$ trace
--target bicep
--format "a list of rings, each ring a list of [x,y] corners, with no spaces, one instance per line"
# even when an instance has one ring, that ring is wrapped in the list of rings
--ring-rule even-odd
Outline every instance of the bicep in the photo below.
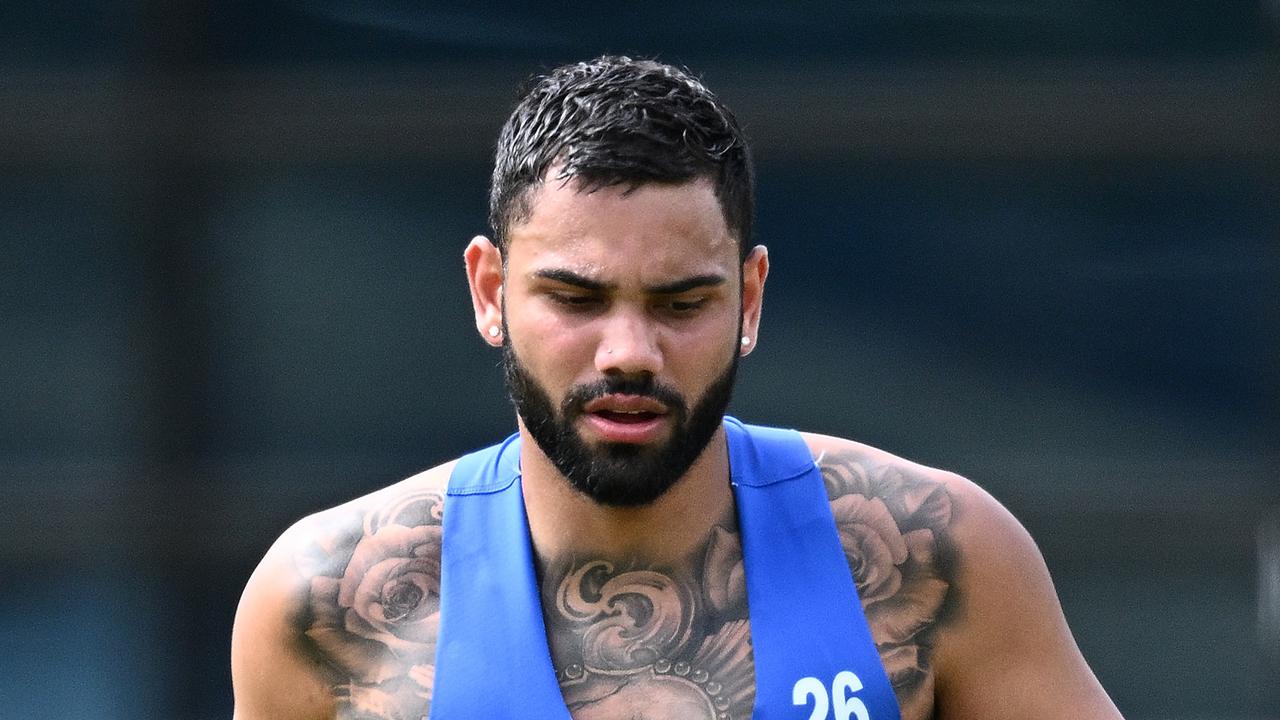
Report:
[[[334,717],[333,694],[322,670],[299,653],[300,633],[294,621],[303,595],[304,581],[289,564],[269,553],[248,582],[237,611],[231,643],[232,676],[235,701],[235,720],[315,720]]]
[[[1083,658],[1069,630],[1043,558],[1026,530],[997,502],[975,488],[966,492],[955,527],[963,612],[936,647],[938,717],[995,720],[1003,718],[1121,718]]]

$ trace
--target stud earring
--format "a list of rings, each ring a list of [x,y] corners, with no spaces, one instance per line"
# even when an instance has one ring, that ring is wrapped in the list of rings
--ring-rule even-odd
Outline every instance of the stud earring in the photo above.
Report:
[[[489,327],[488,331],[488,335],[493,338],[497,338],[501,332],[498,326],[494,325]]]
[[[740,341],[741,345],[745,347],[751,344],[751,340],[749,336],[743,336]]]

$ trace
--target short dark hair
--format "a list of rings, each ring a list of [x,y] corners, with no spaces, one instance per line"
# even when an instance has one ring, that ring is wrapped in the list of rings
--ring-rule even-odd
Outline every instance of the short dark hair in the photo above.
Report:
[[[624,184],[635,188],[645,183],[681,183],[703,177],[711,180],[728,229],[736,236],[743,259],[749,247],[754,217],[754,169],[744,135],[732,112],[691,73],[656,61],[604,55],[593,60],[562,66],[533,79],[500,132],[490,192],[489,219],[495,241],[505,257],[510,227],[528,219],[530,191],[540,185],[551,166],[559,167],[556,179],[581,182],[586,190]]]

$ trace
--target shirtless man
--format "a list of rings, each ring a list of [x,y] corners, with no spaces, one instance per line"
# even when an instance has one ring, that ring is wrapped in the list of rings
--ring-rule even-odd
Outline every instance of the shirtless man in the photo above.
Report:
[[[721,720],[752,717],[857,720],[1120,718],[1073,642],[1042,559],[1026,531],[997,502],[969,481],[848,440],[749,426],[724,416],[738,363],[757,344],[769,254],[750,243],[754,201],[751,159],[735,119],[699,81],[669,66],[623,58],[603,58],[550,72],[525,95],[501,133],[491,195],[492,240],[475,237],[464,253],[478,331],[501,352],[519,431],[505,442],[301,521],[276,541],[246,586],[231,642],[237,720],[345,718],[525,718]]]

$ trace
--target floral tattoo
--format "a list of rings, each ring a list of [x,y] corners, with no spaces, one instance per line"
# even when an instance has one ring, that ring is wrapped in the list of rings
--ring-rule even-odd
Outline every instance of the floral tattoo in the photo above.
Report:
[[[944,485],[895,464],[873,463],[854,453],[825,454],[817,458],[826,486],[837,528],[865,614],[884,667],[903,709],[903,719],[914,716],[909,710],[922,704],[932,706],[932,675],[929,656],[937,628],[954,609],[957,594],[953,578],[953,550],[948,542],[953,500]]]
[[[679,566],[660,566],[635,558],[558,558],[543,565],[540,590],[551,655],[566,704],[576,720],[615,718],[722,720],[750,717],[754,700],[754,674],[744,568],[738,531],[731,520],[714,526],[703,542]],[[438,629],[442,495],[434,491],[413,491],[396,497],[344,531],[319,533],[297,561],[310,582],[308,602],[297,620],[304,652],[327,671],[340,718],[355,720],[415,720],[426,717],[431,700]],[[873,463],[858,453],[840,453],[817,457],[840,539],[883,664],[907,720],[931,716],[933,687],[930,655],[936,632],[957,600],[951,570],[954,552],[948,542],[953,503],[944,485],[896,464]]]
[[[364,517],[363,522],[350,530],[314,537],[311,545],[297,557],[300,569],[311,580],[308,607],[298,620],[308,654],[328,669],[337,704],[337,718],[356,720],[416,720],[426,717],[433,686],[436,642],[439,623],[439,593],[443,497],[438,491],[410,492]]]

